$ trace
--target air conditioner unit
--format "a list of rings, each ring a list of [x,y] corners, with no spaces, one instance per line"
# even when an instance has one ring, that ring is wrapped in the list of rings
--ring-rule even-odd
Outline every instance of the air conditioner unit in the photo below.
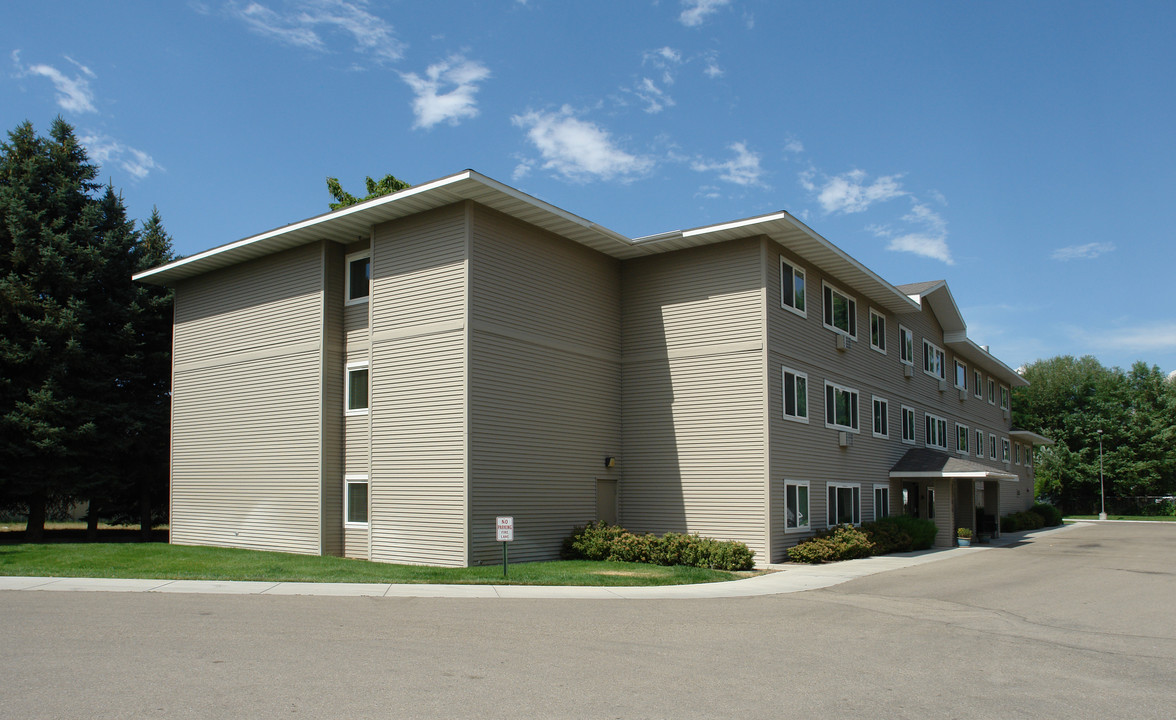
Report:
[[[837,334],[835,337],[835,346],[838,351],[843,352],[847,351],[851,346],[853,341],[847,336]]]
[[[853,444],[853,434],[846,431],[838,431],[838,443],[839,447],[851,447]]]
[[[1004,419],[1008,419],[1010,415],[1010,410],[1006,408],[1002,410],[1002,414]]]
[[[959,392],[959,400],[964,401],[967,399],[968,393],[966,389],[960,387]]]
[[[903,364],[903,373],[904,377],[908,378],[912,378],[914,375],[914,369],[912,365]]]
[[[946,391],[947,387],[947,381],[944,379],[940,379],[938,382],[938,388],[941,392]]]

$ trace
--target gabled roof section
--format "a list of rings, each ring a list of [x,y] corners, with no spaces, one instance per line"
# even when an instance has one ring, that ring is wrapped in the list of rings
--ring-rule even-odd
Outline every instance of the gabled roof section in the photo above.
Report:
[[[889,476],[893,478],[958,478],[984,480],[1016,481],[1018,477],[1014,474],[998,470],[992,467],[965,458],[926,448],[912,448],[892,467]]]

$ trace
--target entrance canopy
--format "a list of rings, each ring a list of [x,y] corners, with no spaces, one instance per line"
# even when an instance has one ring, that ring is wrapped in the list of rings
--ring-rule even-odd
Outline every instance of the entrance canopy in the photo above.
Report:
[[[908,451],[890,470],[889,477],[897,479],[901,478],[916,479],[956,478],[977,480],[1016,481],[1019,476],[958,456],[926,448],[915,448]]]

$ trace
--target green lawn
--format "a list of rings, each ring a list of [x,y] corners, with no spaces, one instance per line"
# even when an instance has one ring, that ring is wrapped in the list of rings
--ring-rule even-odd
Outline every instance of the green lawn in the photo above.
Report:
[[[1107,519],[1112,520],[1147,521],[1176,521],[1176,516],[1153,516],[1131,515],[1116,515],[1108,514]],[[1065,521],[1078,520],[1098,520],[1098,514],[1091,515],[1069,515],[1065,516]]]
[[[501,565],[466,568],[442,568],[386,564],[339,558],[221,548],[179,546],[160,543],[55,543],[0,545],[0,576],[135,578],[373,583],[510,584],[518,585],[638,586],[687,584],[733,580],[755,574],[682,567],[666,567],[628,563],[573,561],[510,564],[508,581],[504,582]]]

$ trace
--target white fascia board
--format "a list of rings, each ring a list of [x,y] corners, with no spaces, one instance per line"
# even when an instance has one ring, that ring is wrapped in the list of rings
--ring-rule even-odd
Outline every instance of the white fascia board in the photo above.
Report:
[[[1017,475],[995,471],[976,471],[962,472],[928,471],[907,472],[901,471],[891,471],[888,475],[892,478],[912,478],[945,479],[951,478],[1010,481],[1015,481],[1019,479]]]
[[[1056,444],[1056,441],[1048,437],[1031,431],[1023,430],[1012,430],[1007,434],[1012,438],[1022,441],[1027,441],[1036,446],[1052,446]]]

